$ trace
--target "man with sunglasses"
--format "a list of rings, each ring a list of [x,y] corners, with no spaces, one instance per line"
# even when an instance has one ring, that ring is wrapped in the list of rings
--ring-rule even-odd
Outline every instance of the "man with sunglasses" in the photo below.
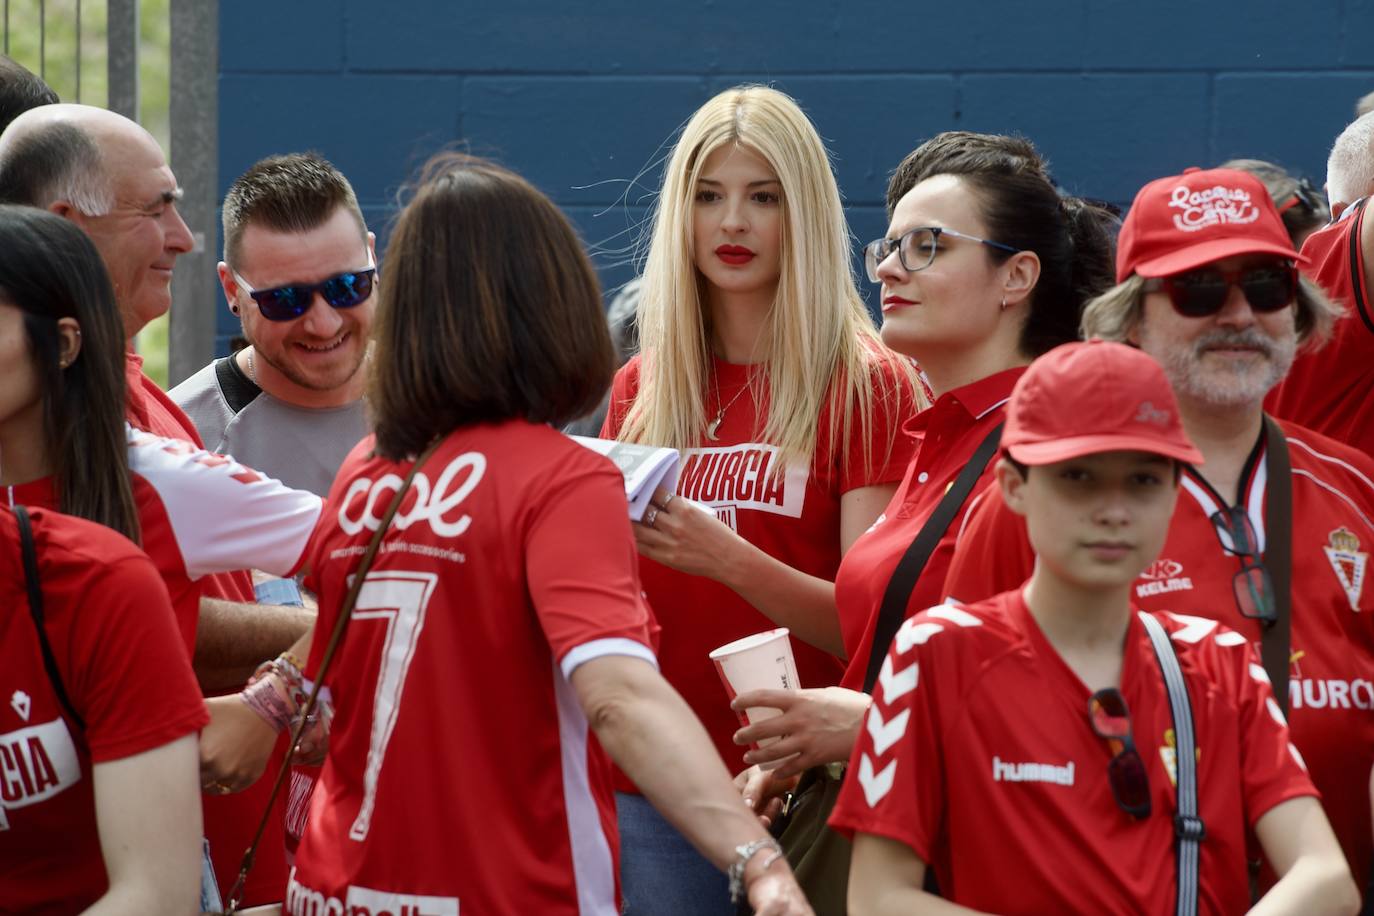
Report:
[[[1180,498],[1162,554],[1136,581],[1133,596],[1142,608],[1225,622],[1258,647],[1290,717],[1294,742],[1303,754],[1358,884],[1365,886],[1374,852],[1371,847],[1370,774],[1374,759],[1374,588],[1366,586],[1369,553],[1374,547],[1374,461],[1355,449],[1283,420],[1270,432],[1262,406],[1266,393],[1283,377],[1298,348],[1320,344],[1339,312],[1311,281],[1296,274],[1300,258],[1261,182],[1244,172],[1221,169],[1189,172],[1150,183],[1140,192],[1122,228],[1117,258],[1118,285],[1087,305],[1083,321],[1084,335],[1131,343],[1161,362],[1177,396],[1184,426],[1206,459],[1202,467],[1184,467]],[[969,602],[1024,582],[1034,565],[1024,523],[990,490],[960,535],[945,593]],[[1291,618],[1285,634],[1276,582],[1290,581]]]
[[[210,450],[227,454],[292,486],[325,496],[345,455],[368,432],[363,406],[364,364],[375,301],[375,236],[368,230],[348,179],[322,157],[311,153],[274,156],[258,162],[232,184],[223,203],[224,260],[217,267],[229,309],[239,318],[248,346],[203,368],[172,390],[171,397],[193,418]]]
[[[1248,909],[1247,833],[1252,829],[1282,878],[1265,903],[1272,911],[1353,912],[1358,894],[1260,666],[1252,664],[1245,638],[1210,621],[1135,611],[1132,591],[1137,576],[1154,561],[1165,541],[1179,488],[1181,464],[1202,459],[1184,431],[1167,379],[1153,358],[1124,345],[1095,341],[1062,345],[1034,362],[1015,386],[1007,411],[996,475],[1005,503],[1027,523],[1038,562],[1027,585],[978,604],[937,606],[908,620],[894,639],[831,824],[855,837],[849,903],[855,913],[969,912],[1026,913],[1173,913],[1179,877],[1175,852],[1175,717],[1148,626],[1157,624],[1170,636],[1189,698],[1196,745],[1197,814],[1205,834],[1196,870],[1195,912],[1233,913]],[[932,900],[921,889],[927,866],[933,868],[945,901]]]
[[[1300,356],[1283,382],[1272,392],[1266,406],[1273,414],[1296,421],[1374,456],[1374,299],[1369,290],[1374,278],[1374,219],[1366,218],[1370,195],[1374,195],[1374,114],[1367,114],[1348,125],[1334,142],[1328,161],[1327,184],[1334,221],[1306,238],[1302,252],[1309,262],[1305,272],[1348,311],[1336,324],[1330,346]]]

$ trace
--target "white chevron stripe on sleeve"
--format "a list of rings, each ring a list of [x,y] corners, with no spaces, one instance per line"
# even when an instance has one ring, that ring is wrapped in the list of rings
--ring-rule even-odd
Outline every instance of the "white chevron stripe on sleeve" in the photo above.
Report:
[[[874,807],[893,787],[897,762],[894,758],[883,770],[875,774],[872,762],[867,754],[861,755],[858,778],[867,802],[870,807]]]
[[[904,735],[910,716],[910,709],[904,709],[900,714],[885,723],[878,706],[875,704],[870,707],[867,723],[867,730],[872,739],[874,753],[880,757],[897,741]]]
[[[918,677],[918,664],[914,663],[898,672],[894,673],[892,657],[890,654],[884,661],[879,674],[879,682],[883,692],[883,702],[889,706],[895,701],[914,689],[917,685]]]

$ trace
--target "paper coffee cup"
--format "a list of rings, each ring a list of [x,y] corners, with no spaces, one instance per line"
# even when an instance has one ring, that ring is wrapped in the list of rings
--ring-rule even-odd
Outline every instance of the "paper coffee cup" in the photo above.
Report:
[[[731,702],[738,695],[754,690],[765,689],[797,690],[800,685],[787,628],[778,628],[734,641],[709,653]],[[737,714],[742,724],[747,725],[781,715],[781,710],[771,707],[750,707]],[[781,739],[775,737],[758,742],[756,746],[766,746]],[[772,768],[776,763],[764,768]]]

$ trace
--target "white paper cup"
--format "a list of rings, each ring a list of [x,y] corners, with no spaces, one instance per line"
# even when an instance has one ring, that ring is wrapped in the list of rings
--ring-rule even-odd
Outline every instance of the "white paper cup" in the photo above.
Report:
[[[724,685],[730,702],[740,694],[759,689],[798,690],[800,685],[787,627],[773,630],[745,637],[718,648],[709,654]],[[773,707],[750,707],[737,714],[742,724],[747,725],[781,715],[781,710]],[[756,746],[766,746],[781,739],[774,737],[758,742]],[[771,769],[776,763],[763,767]]]

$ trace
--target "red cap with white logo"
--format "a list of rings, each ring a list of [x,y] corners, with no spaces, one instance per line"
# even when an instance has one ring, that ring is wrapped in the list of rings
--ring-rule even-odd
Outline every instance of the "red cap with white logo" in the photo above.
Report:
[[[1202,456],[1184,431],[1173,391],[1160,365],[1143,351],[1121,344],[1095,340],[1061,345],[1037,359],[1017,381],[1008,408],[1000,445],[1017,461],[1027,465],[1041,465],[1108,451],[1144,451],[1195,464],[1202,463]]]
[[[1139,191],[1119,233],[1116,272],[1118,284],[1134,274],[1148,278],[1172,276],[1230,256],[1250,254],[1271,254],[1305,263],[1295,248],[1263,183],[1248,173],[1239,170],[1190,168],[1181,175],[1154,180]]]

